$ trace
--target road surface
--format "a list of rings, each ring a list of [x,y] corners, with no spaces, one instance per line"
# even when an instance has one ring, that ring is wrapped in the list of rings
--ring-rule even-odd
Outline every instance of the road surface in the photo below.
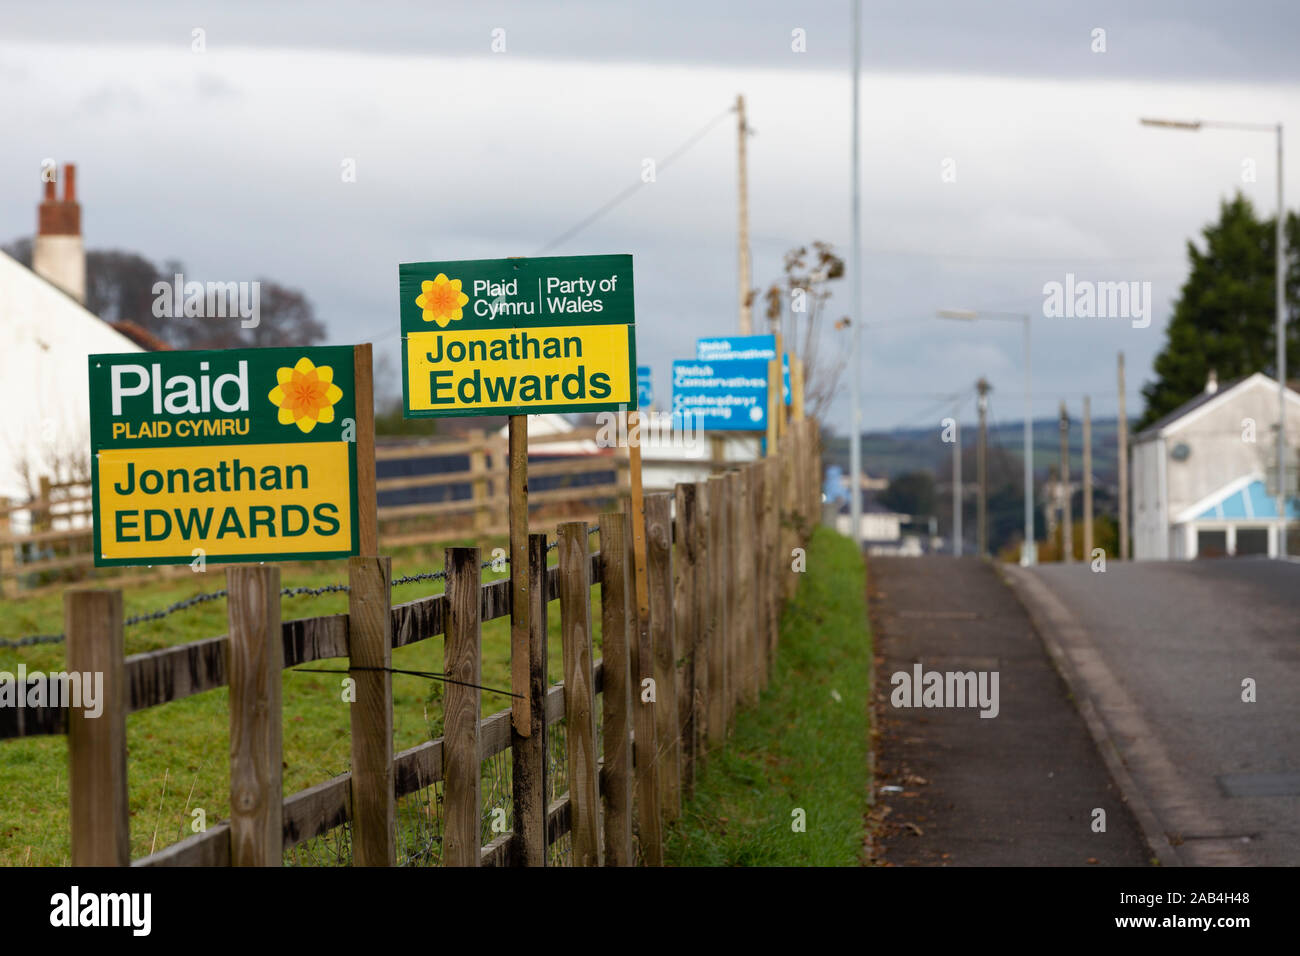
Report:
[[[1300,563],[1245,559],[1190,562],[1111,563],[1103,574],[1085,565],[1046,565],[1030,570],[1012,569],[1009,576],[1031,609],[1052,619],[1044,627],[1060,637],[1078,668],[1083,692],[1091,699],[1136,786],[1182,862],[1191,865],[1300,865]],[[1255,703],[1243,702],[1243,681],[1255,682]]]

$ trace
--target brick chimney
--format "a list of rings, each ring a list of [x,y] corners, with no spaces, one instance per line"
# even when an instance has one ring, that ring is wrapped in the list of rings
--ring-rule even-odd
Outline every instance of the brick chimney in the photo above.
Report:
[[[56,198],[56,181],[46,181],[43,201],[39,205],[38,228],[33,247],[33,270],[83,304],[85,300],[86,280],[85,254],[81,229],[81,210],[76,198],[75,166],[70,163],[63,167],[63,199]]]

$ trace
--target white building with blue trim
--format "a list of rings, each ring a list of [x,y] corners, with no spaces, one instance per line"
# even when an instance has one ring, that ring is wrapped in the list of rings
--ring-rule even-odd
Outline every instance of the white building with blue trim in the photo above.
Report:
[[[1220,388],[1212,375],[1205,391],[1133,437],[1131,452],[1133,558],[1139,560],[1183,560],[1202,557],[1278,555],[1283,525],[1276,501],[1278,382],[1259,372]],[[1294,493],[1300,462],[1300,394],[1287,388],[1288,499],[1285,511],[1289,554],[1300,552],[1300,503]]]

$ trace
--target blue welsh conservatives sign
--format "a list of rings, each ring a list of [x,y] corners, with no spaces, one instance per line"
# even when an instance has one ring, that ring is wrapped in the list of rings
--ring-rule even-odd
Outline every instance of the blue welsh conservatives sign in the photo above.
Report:
[[[775,356],[775,335],[763,335],[701,338],[697,340],[697,359],[708,361],[733,360],[738,359],[771,361]],[[788,353],[783,352],[783,402],[787,405],[791,404],[791,394],[789,374],[789,358]]]
[[[649,409],[653,402],[652,370],[650,366],[638,365],[636,370],[638,395],[638,407],[642,409]]]
[[[673,363],[672,408],[675,428],[702,428],[708,430],[735,431],[767,431],[767,361],[760,359],[728,359],[720,361],[679,360]]]

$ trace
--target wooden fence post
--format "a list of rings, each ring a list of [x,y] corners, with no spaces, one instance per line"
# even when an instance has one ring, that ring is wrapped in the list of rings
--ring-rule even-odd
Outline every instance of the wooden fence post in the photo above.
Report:
[[[477,867],[480,862],[481,811],[480,715],[481,709],[481,641],[480,550],[476,548],[449,548],[445,550],[446,586],[446,621],[444,651],[444,673],[450,679],[445,685],[444,712],[443,774],[445,812],[443,851],[444,866]]]
[[[41,503],[39,507],[31,509],[30,513],[31,519],[31,530],[38,533],[44,531],[53,530],[53,511],[50,505],[52,494],[51,479],[47,476],[40,476],[39,481],[39,499]]]
[[[511,647],[510,654],[511,690],[516,696],[511,698],[512,716],[511,725],[515,736],[527,736],[531,728],[529,684],[529,648],[531,633],[528,622],[528,545],[529,531],[527,415],[511,415],[508,424],[509,458],[509,537],[511,593]]]
[[[603,738],[605,786],[603,791],[605,866],[632,866],[631,721],[629,639],[629,582],[626,558],[625,514],[616,512],[603,514],[599,518],[600,540],[603,682]]]
[[[126,698],[124,671],[122,594],[117,590],[70,589],[63,594],[68,672],[87,675],[97,684],[101,714],[89,718],[84,707],[68,707],[69,794],[71,834],[71,863],[75,866],[127,866],[130,862],[129,807],[127,793]],[[83,675],[83,704],[86,693]]]
[[[757,544],[752,520],[753,512],[753,497],[757,489],[752,466],[746,465],[737,474],[738,499],[737,504],[738,511],[737,524],[739,529],[737,557],[739,564],[737,579],[740,623],[738,649],[743,680],[743,698],[747,706],[757,705],[760,688],[760,675],[756,660],[758,624],[755,564],[757,557]]]
[[[687,799],[693,791],[695,747],[694,699],[697,627],[698,559],[699,512],[696,485],[679,483],[675,487],[675,551],[673,559],[673,594],[672,598],[674,641],[682,665],[678,671],[677,689],[681,779],[680,784],[682,796]]]
[[[779,509],[780,473],[779,459],[772,458],[765,461],[764,504],[765,538],[769,557],[766,582],[766,599],[768,607],[768,652],[769,667],[773,666],[779,635],[781,605],[780,596],[781,569],[783,565],[780,551],[781,543],[781,534]]]
[[[782,584],[781,593],[784,599],[790,599],[796,583],[791,568],[792,552],[798,543],[798,536],[795,511],[797,499],[795,484],[797,468],[797,445],[795,437],[791,434],[786,436],[782,443],[782,489],[783,545],[780,557],[782,573]]]
[[[545,717],[545,696],[547,688],[547,649],[548,639],[547,616],[547,539],[545,534],[530,534],[528,539],[529,649],[530,736],[523,738],[512,729],[512,777],[514,852],[515,866],[545,866],[547,858],[546,817],[547,813],[546,784],[547,727]]]
[[[18,594],[18,582],[15,576],[12,588],[9,582],[10,576],[15,574],[16,564],[14,545],[9,541],[12,534],[12,517],[11,502],[9,498],[0,496],[0,509],[4,509],[0,519],[0,600]]]
[[[806,544],[814,522],[814,513],[811,507],[812,499],[812,489],[815,484],[815,456],[813,422],[804,418],[800,423],[802,449],[801,470],[802,474],[800,510],[803,516],[804,539]]]
[[[804,369],[802,359],[796,355],[792,355],[790,360],[791,396],[791,415],[796,422],[804,420]]]
[[[655,687],[655,702],[652,706],[655,720],[657,745],[655,756],[657,763],[661,811],[665,822],[673,822],[680,814],[680,731],[677,696],[676,648],[673,607],[671,494],[662,493],[647,496],[645,506],[647,543],[648,579],[651,612],[650,629],[653,660],[652,671]]]
[[[354,697],[350,705],[352,766],[351,773],[353,866],[392,866],[396,864],[396,840],[393,753],[393,704],[391,670],[391,558],[363,556],[349,558],[349,650]]]
[[[569,780],[569,804],[572,840],[573,866],[601,866],[601,842],[599,828],[598,772],[595,727],[595,710],[590,617],[590,585],[587,531],[585,522],[565,522],[558,527],[562,650],[564,665],[564,693]]]
[[[487,460],[487,435],[482,429],[470,430],[467,436],[472,445],[469,455],[470,471],[474,476],[471,482],[471,496],[476,506],[473,513],[473,528],[476,533],[480,533],[487,529],[492,520],[488,501]]]
[[[744,474],[741,467],[727,475],[732,487],[729,505],[731,512],[731,580],[733,597],[732,612],[732,672],[735,677],[733,699],[733,713],[738,715],[740,708],[748,699],[749,668],[745,664],[746,659],[744,651],[748,596],[745,585],[745,575],[747,524],[746,491]]]
[[[711,509],[708,481],[695,482],[697,511],[694,527],[694,535],[696,555],[692,596],[692,633],[694,658],[691,691],[693,741],[691,745],[697,774],[704,759],[708,720],[709,667],[710,655],[709,644],[712,625],[712,609],[710,533]]]
[[[799,545],[803,547],[807,516],[807,506],[808,462],[809,452],[806,420],[797,419],[792,422],[792,429],[795,433],[797,456],[795,460],[795,509],[799,531]]]
[[[490,440],[491,450],[491,463],[488,470],[492,478],[490,497],[492,522],[499,530],[509,527],[510,477],[510,447],[508,435],[505,437],[492,436]]]
[[[372,345],[368,342],[353,346],[355,411],[356,415],[355,446],[357,469],[356,496],[357,504],[359,553],[365,557],[379,554],[378,535],[377,477],[375,446]]]
[[[808,498],[811,511],[812,526],[820,525],[821,513],[821,489],[822,485],[821,462],[821,439],[819,425],[817,420],[811,418],[806,420],[809,439],[808,457],[810,480],[808,491]]]
[[[779,439],[779,416],[783,411],[782,357],[780,353],[780,339],[778,335],[776,357],[768,362],[768,399],[766,433],[766,455],[771,456],[777,453]]]
[[[810,536],[822,516],[822,458],[820,458],[820,443],[815,419],[803,419],[803,432],[806,444],[804,449],[806,468],[803,486],[803,508],[807,517]]]
[[[729,587],[727,577],[727,486],[725,476],[711,476],[707,481],[710,512],[710,596],[712,607],[708,657],[708,741],[710,748],[720,745],[725,740],[728,714],[727,662],[727,610]]]
[[[810,477],[809,464],[811,460],[810,433],[807,419],[799,419],[796,423],[798,437],[797,446],[799,456],[796,461],[798,478],[796,483],[798,524],[800,535],[800,546],[806,545],[809,525],[808,492]]]
[[[760,460],[747,467],[750,486],[750,498],[747,516],[751,533],[752,559],[750,569],[751,580],[750,601],[753,607],[753,629],[750,642],[750,655],[756,669],[758,691],[765,690],[768,684],[767,647],[767,619],[765,573],[767,558],[767,545],[764,539],[763,504],[765,471]]]
[[[814,526],[821,524],[823,511],[822,500],[823,474],[822,455],[823,451],[820,428],[816,419],[809,419],[808,427],[812,438],[809,458],[813,477],[809,491],[810,501],[812,508]]]
[[[802,469],[800,433],[796,423],[791,423],[789,434],[790,454],[788,460],[790,477],[788,503],[791,527],[791,548],[801,545],[799,529],[800,495],[801,482],[800,473]],[[787,556],[787,565],[790,560]]]
[[[283,666],[279,567],[271,565],[242,565],[227,568],[230,726],[231,866],[281,866],[283,857],[282,811],[283,807],[281,686]]]
[[[741,492],[739,472],[729,471],[725,477],[727,513],[727,537],[726,541],[727,559],[727,651],[728,727],[734,727],[735,717],[743,694],[744,674],[741,664],[740,645],[743,628],[743,606],[741,586],[741,539],[743,532],[739,519],[742,512],[740,505]]]
[[[656,726],[653,705],[643,699],[646,687],[643,681],[653,676],[653,653],[648,626],[642,626],[632,581],[635,571],[635,524],[642,516],[633,511],[627,513],[625,532],[628,548],[626,556],[629,576],[629,627],[630,695],[633,731],[633,762],[636,791],[636,832],[643,862],[647,865],[662,865],[662,831],[655,755],[657,751]]]

